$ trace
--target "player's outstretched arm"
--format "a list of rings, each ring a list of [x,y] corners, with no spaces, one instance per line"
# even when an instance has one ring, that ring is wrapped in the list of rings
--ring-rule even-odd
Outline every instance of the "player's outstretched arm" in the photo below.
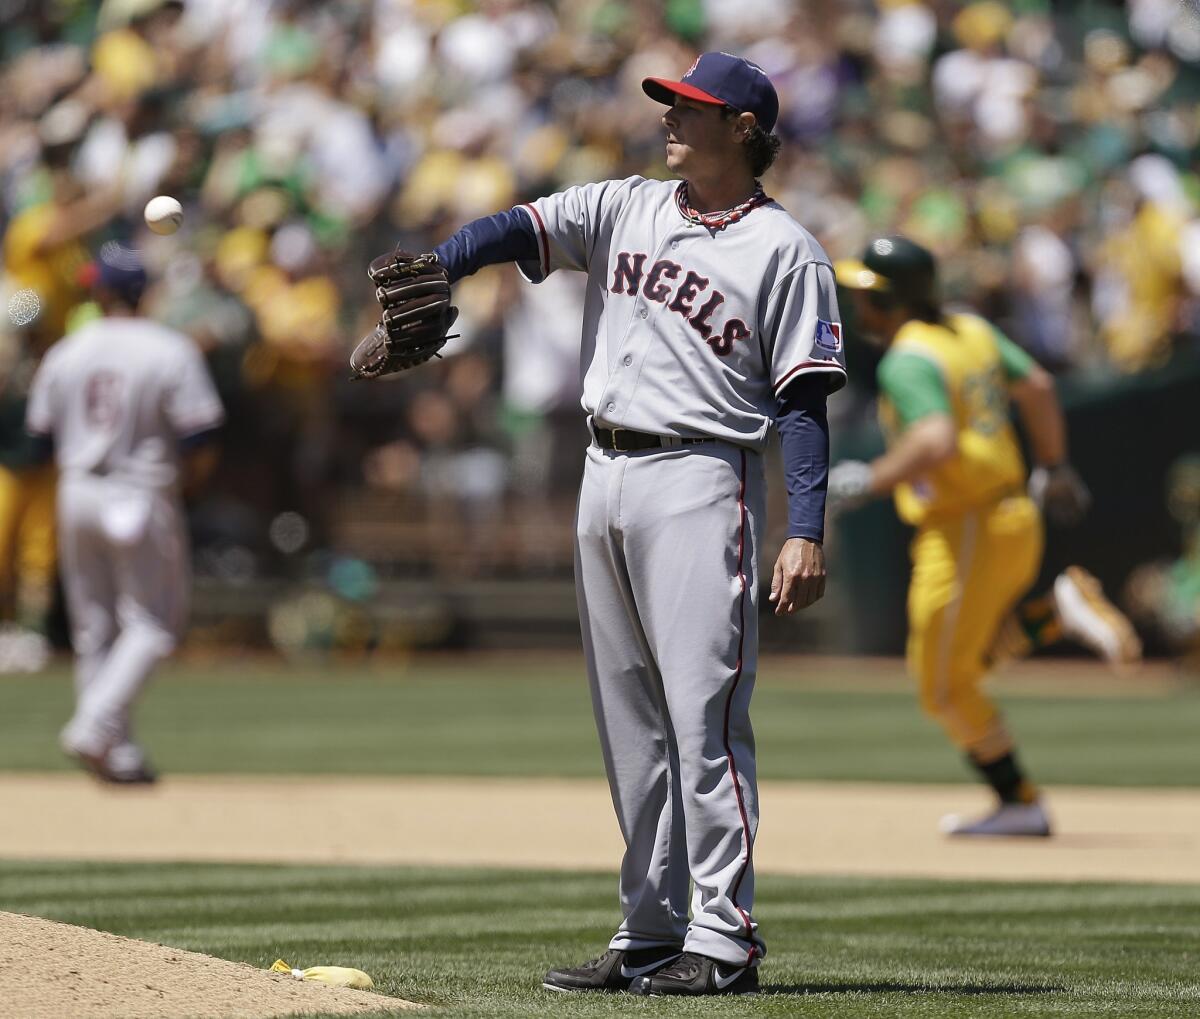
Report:
[[[475,220],[465,225],[447,240],[433,249],[433,253],[446,272],[450,283],[454,283],[488,265],[512,262],[536,261],[539,257],[539,241],[530,215],[520,208],[516,208]]]
[[[378,325],[359,341],[351,355],[350,364],[354,378],[373,378],[413,368],[438,355],[448,338],[459,311],[451,303],[451,284],[487,265],[523,259],[533,261],[538,258],[538,244],[529,216],[516,209],[469,223],[431,253],[415,254],[397,249],[373,260],[368,271],[382,313]]]

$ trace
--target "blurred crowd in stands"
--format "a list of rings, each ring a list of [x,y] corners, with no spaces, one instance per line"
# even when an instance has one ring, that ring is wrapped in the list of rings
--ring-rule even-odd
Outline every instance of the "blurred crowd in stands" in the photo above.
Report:
[[[1161,364],[1200,333],[1200,14],[1180,0],[952,2],[936,0],[313,0],[0,0],[0,229],[3,233],[0,459],[9,475],[23,472],[19,422],[24,388],[39,352],[90,313],[81,268],[102,241],[116,236],[141,246],[156,278],[148,311],[195,337],[208,353],[229,411],[223,471],[194,518],[202,570],[228,578],[286,574],[306,554],[336,573],[346,555],[379,569],[471,575],[569,569],[569,509],[586,436],[577,396],[581,280],[561,273],[532,288],[508,268],[485,271],[457,286],[461,333],[440,362],[386,383],[349,383],[345,355],[376,315],[364,266],[395,244],[425,251],[465,221],[577,182],[635,175],[664,176],[660,109],[640,92],[643,75],[679,75],[702,49],[736,50],[763,65],[781,93],[783,154],[763,183],[836,257],[855,253],[878,232],[905,232],[938,253],[947,298],[971,302],[1057,372],[1132,373]],[[140,221],[145,201],[164,192],[184,202],[185,226],[173,237],[151,236]]]

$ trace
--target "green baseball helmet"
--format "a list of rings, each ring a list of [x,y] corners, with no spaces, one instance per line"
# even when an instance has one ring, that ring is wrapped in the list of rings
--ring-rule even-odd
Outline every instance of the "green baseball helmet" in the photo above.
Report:
[[[866,290],[888,294],[901,304],[923,304],[936,305],[936,263],[930,252],[909,239],[898,236],[876,238],[868,244],[861,258],[841,260],[834,265],[837,283],[847,289]]]

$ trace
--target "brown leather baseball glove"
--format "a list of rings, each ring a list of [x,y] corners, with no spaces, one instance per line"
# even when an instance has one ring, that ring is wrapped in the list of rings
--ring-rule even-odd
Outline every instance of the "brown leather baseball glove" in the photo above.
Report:
[[[380,323],[358,343],[350,358],[350,365],[355,378],[372,378],[413,368],[437,355],[447,341],[449,332],[458,315],[458,309],[450,303],[450,283],[445,269],[432,254],[415,255],[398,249],[371,261],[368,274],[376,288],[376,297],[382,309]]]

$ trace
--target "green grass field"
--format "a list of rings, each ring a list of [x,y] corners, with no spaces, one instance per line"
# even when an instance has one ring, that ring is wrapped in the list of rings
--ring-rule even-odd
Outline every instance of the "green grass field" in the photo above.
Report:
[[[949,1017],[1196,1017],[1200,1007],[1200,887],[759,877],[757,913],[771,950],[763,971],[765,993],[756,999],[677,1001],[548,995],[539,988],[545,968],[597,954],[616,922],[616,875],[414,869],[0,862],[0,908],[38,915],[267,967],[278,956],[295,965],[347,964],[368,970],[383,992],[428,1003],[442,1017],[656,1016]],[[141,735],[164,772],[599,776],[600,764],[581,667],[568,658],[517,660],[421,659],[407,667],[289,667],[253,662],[165,669],[138,712]],[[853,665],[830,666],[817,683],[795,683],[794,664],[767,663],[755,699],[761,776],[769,779],[972,781],[972,777],[935,727],[922,718],[898,666],[865,684]],[[1189,786],[1200,776],[1194,741],[1200,728],[1200,690],[1193,686],[1100,696],[1008,694],[998,690],[1034,774],[1045,783]],[[0,771],[70,768],[57,752],[54,736],[71,709],[70,675],[61,666],[42,676],[0,679]]]
[[[361,868],[27,864],[0,863],[0,906],[266,967],[279,956],[295,965],[350,964],[369,971],[382,992],[432,1004],[442,1017],[658,1016],[949,1017],[1193,1017],[1200,1013],[1200,887],[964,883],[927,881],[763,878],[757,911],[769,944],[761,997],[687,1002],[639,999],[624,995],[569,997],[542,992],[539,977],[549,966],[594,955],[616,921],[612,875]]]
[[[139,733],[164,772],[513,775],[600,776],[601,766],[581,665],[568,658],[523,660],[423,659],[407,667],[287,666],[257,663],[167,668],[140,704]],[[894,684],[854,685],[854,665],[823,666],[819,685],[794,682],[787,665],[767,663],[755,695],[754,713],[762,778],[903,781],[970,781],[974,780],[937,728],[920,714],[913,694],[894,666]],[[998,692],[1032,772],[1043,782],[1067,784],[1189,786],[1200,780],[1195,734],[1200,731],[1200,686],[1113,697],[1007,695],[1001,684]],[[71,711],[68,670],[59,667],[43,675],[0,679],[0,770],[61,769],[71,767],[57,752],[55,735]]]

